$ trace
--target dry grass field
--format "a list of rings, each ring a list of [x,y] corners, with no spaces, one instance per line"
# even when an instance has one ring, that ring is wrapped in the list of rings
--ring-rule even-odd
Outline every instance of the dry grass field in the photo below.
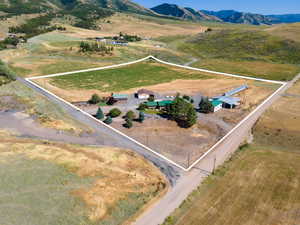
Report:
[[[26,139],[19,139],[1,129],[0,134],[1,141],[0,145],[1,193],[0,200],[1,204],[0,219],[0,224],[21,224],[26,220],[26,224],[100,224],[122,224],[135,216],[145,207],[166,191],[168,185],[158,169],[144,159],[130,151],[107,147],[95,148],[45,142]]]
[[[143,19],[139,17],[121,13],[117,13],[110,17],[106,18],[98,23],[101,27],[101,30],[97,31],[93,31],[76,28],[72,27],[67,27],[70,34],[76,37],[83,37],[110,36],[118,34],[120,32],[131,34],[135,34],[143,37],[152,38],[169,35],[179,35],[183,34],[187,35],[191,35],[199,33],[204,32],[207,28],[198,23],[194,23],[182,21],[174,21],[165,19],[156,21]],[[110,21],[112,23],[107,23],[106,21]]]
[[[191,128],[188,129],[179,127],[176,122],[163,119],[147,119],[142,123],[134,123],[133,128],[129,129],[123,127],[122,125],[124,121],[113,122],[112,126],[138,141],[153,149],[177,163],[187,168],[190,164],[196,160],[223,136],[227,132],[223,130],[215,124],[201,121]]]
[[[25,112],[25,113],[35,117],[43,126],[56,129],[65,131],[77,134],[84,132],[90,132],[91,130],[84,125],[77,121],[73,119],[62,109],[57,105],[48,101],[45,97],[41,96],[34,91],[24,85],[18,81],[17,81],[1,86],[0,93],[0,110],[20,110]]]
[[[300,23],[295,23],[291,24],[283,24],[275,25],[265,30],[266,31],[271,34],[274,35],[288,39],[293,40],[298,42],[300,39]]]
[[[165,225],[175,224],[194,225],[203,224],[222,225],[227,224],[272,225],[276,224],[293,225],[300,223],[300,176],[299,172],[300,168],[300,157],[299,153],[300,145],[300,102],[298,97],[282,97],[265,113],[254,128],[254,143],[248,146],[245,146],[237,153],[223,166],[217,170],[216,174],[208,177],[202,185],[198,187],[180,207],[165,221]],[[299,82],[287,92],[293,92],[299,89]]]

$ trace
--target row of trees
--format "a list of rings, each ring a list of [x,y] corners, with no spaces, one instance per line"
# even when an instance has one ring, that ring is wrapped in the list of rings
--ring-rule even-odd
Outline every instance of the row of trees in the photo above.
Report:
[[[115,118],[121,115],[121,111],[117,108],[111,109],[109,113],[105,116],[100,106],[95,116],[95,117],[100,120],[104,120],[102,121],[107,124],[111,124],[113,122],[113,118]],[[144,112],[139,112],[139,116],[137,118],[133,111],[128,111],[123,118],[125,122],[124,122],[123,126],[129,129],[133,126],[133,121],[139,122],[142,123],[144,122],[145,118]]]
[[[96,42],[91,43],[82,41],[80,44],[80,52],[85,52],[83,53],[90,52],[94,52],[102,54],[107,54],[112,55],[112,53],[114,50],[115,49],[111,46],[105,46],[104,44],[100,44]]]

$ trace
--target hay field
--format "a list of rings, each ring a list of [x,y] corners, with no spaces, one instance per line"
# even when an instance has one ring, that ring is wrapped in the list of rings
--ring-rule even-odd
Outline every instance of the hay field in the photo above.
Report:
[[[0,131],[0,161],[1,193],[0,200],[1,204],[0,219],[0,224],[22,224],[25,220],[27,224],[79,224],[121,224],[137,215],[145,206],[158,197],[166,190],[167,186],[165,179],[155,167],[144,159],[130,151],[107,147],[95,148],[35,141],[27,139],[18,139],[4,131]]]

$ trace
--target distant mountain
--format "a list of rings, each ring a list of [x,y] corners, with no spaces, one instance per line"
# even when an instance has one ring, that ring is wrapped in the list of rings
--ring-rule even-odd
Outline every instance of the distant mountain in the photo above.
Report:
[[[201,10],[201,12],[205,13],[205,14],[217,17],[223,21],[224,22],[236,23],[243,24],[247,24],[260,25],[265,24],[269,25],[272,24],[272,19],[267,16],[262,15],[258,14],[248,13],[240,12],[232,10],[225,10],[214,12],[216,11],[211,11]]]
[[[291,23],[300,22],[300,14],[285,14],[283,15],[268,15],[268,17],[270,17],[272,19],[272,23]]]
[[[209,11],[207,10],[195,10],[191,8],[186,8],[173,4],[164,3],[155,7],[151,8],[151,10],[159,14],[178,18],[183,19],[198,21],[206,20],[215,21],[243,24],[262,25],[269,25],[279,23],[287,23],[300,22],[300,14],[275,15],[264,15],[252,13],[239,12],[234,10]]]
[[[178,5],[165,3],[152,8],[151,9],[151,10],[159,14],[167,16],[175,17],[183,19],[192,20],[196,21],[199,20],[203,20],[220,21],[218,18],[212,15],[208,15],[200,11],[197,11],[191,8],[187,8],[179,7]]]
[[[68,10],[73,9],[77,7],[85,6],[106,9],[114,11],[132,12],[142,14],[154,14],[152,11],[129,0],[0,0],[0,11],[12,14],[25,14],[32,13],[47,12],[63,10]]]

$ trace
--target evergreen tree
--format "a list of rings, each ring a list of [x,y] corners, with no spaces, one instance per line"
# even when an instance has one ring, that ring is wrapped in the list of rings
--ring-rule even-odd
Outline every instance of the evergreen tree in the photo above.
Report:
[[[199,102],[199,111],[203,113],[208,113],[213,112],[214,108],[212,104],[209,100],[208,97],[204,97],[201,100],[200,104]]]
[[[93,94],[91,98],[88,102],[91,104],[96,104],[100,102],[101,102],[101,97],[100,99],[99,95],[95,94]]]
[[[143,123],[145,119],[145,115],[144,112],[139,112],[139,119],[138,119],[140,123]]]
[[[101,108],[99,106],[97,113],[96,114],[96,118],[100,120],[102,120],[104,118],[104,114]]]

